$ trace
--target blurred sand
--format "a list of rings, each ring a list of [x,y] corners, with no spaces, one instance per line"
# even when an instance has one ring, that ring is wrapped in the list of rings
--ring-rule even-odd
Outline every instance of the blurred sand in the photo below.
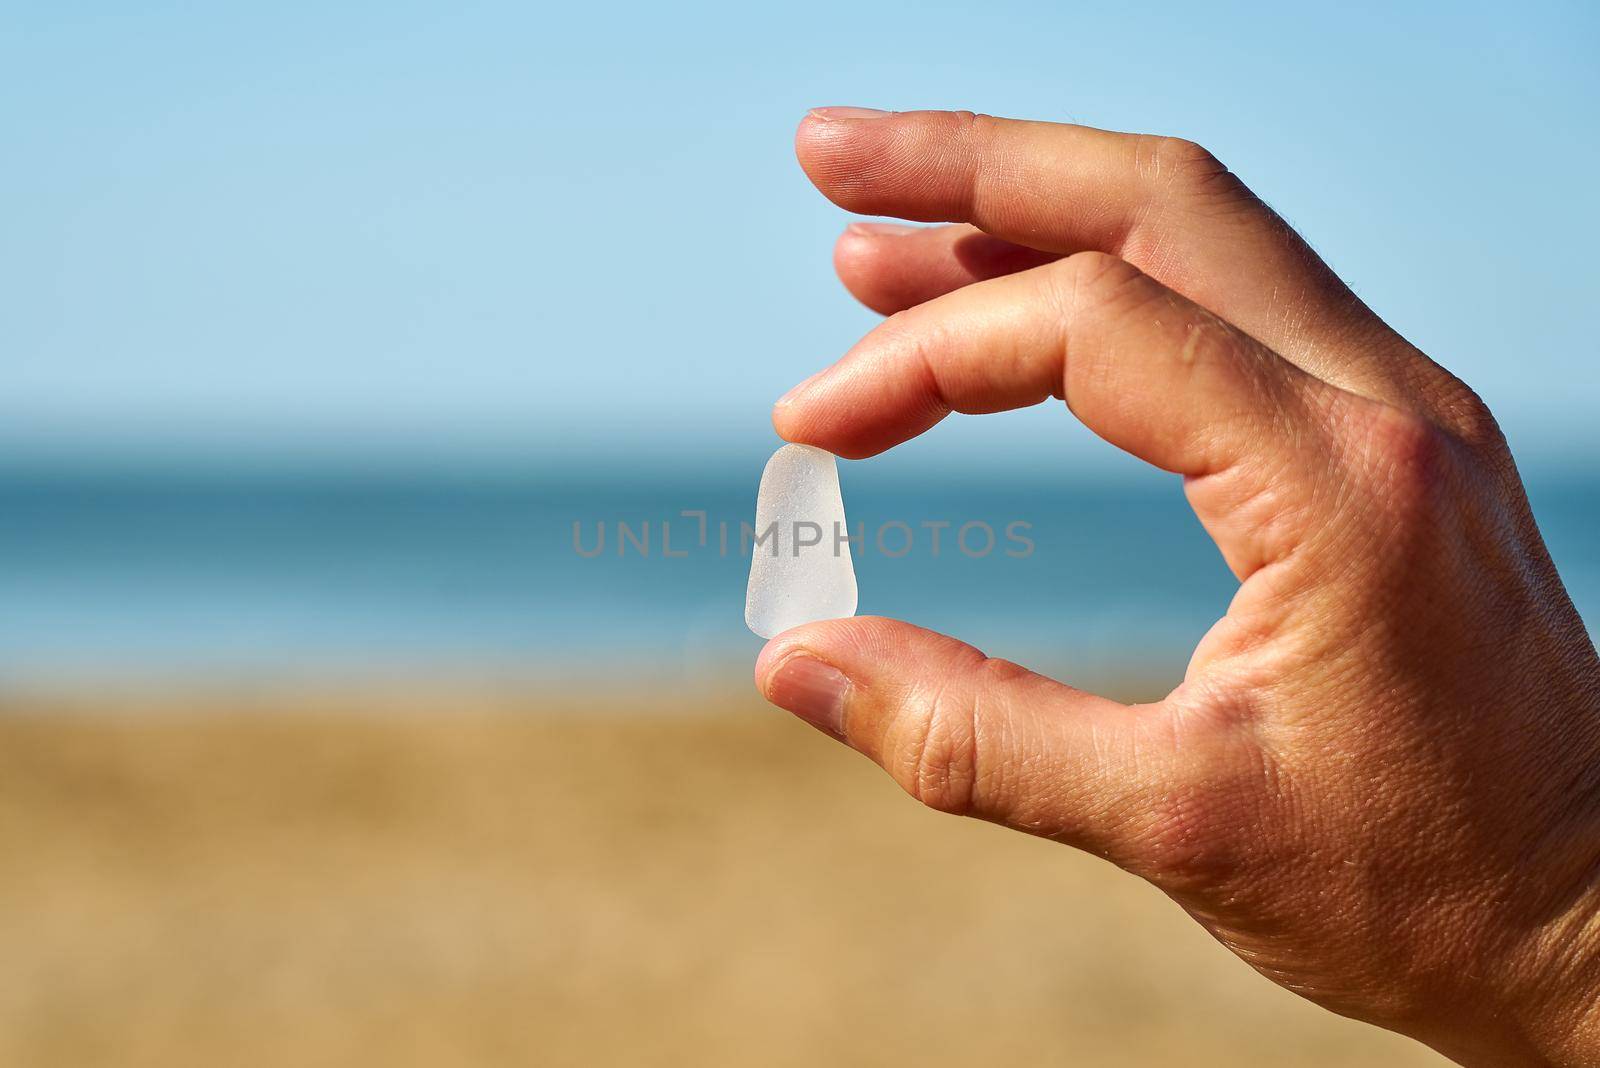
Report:
[[[1224,952],[1156,891],[1069,849],[920,809],[865,761],[746,695],[683,699],[675,716],[540,696],[412,691],[354,697],[276,693],[77,701],[11,698],[0,710],[0,1064],[33,1066],[344,1065],[976,1065],[1416,1065],[1445,1063],[1408,1041],[1332,1016],[1272,987]]]

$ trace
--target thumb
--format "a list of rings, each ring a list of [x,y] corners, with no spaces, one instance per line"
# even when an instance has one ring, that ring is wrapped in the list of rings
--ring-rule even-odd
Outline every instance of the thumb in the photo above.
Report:
[[[813,623],[787,631],[767,644],[756,664],[756,682],[766,698],[877,761],[911,796],[937,810],[975,816],[1076,845],[1125,865],[1136,864],[1139,840],[1157,831],[1150,819],[1167,807],[1157,800],[1174,751],[1161,706],[1128,706],[1065,686],[1006,661],[990,658],[966,643],[897,621],[870,616]]]

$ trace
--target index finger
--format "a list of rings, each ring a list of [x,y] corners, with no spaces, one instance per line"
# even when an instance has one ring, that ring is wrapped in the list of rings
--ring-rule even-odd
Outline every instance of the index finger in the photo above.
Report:
[[[779,435],[853,458],[874,455],[926,431],[950,413],[985,414],[1029,406],[1060,397],[1089,428],[1125,450],[1167,470],[1196,476],[1214,470],[1235,454],[1255,449],[1276,418],[1305,414],[1306,396],[1315,391],[1339,392],[1294,367],[1226,323],[1113,257],[1087,252],[1056,263],[970,285],[893,317],[872,331],[838,362],[780,398],[772,416]]]
[[[983,413],[1014,409],[1061,396],[1089,430],[1157,467],[1194,477],[1229,474],[1236,486],[1308,495],[1330,463],[1330,425],[1361,400],[1305,373],[1236,329],[1112,256],[1087,252],[1046,266],[970,285],[882,323],[838,363],[784,396],[773,412],[779,435],[853,458],[871,456],[926,431],[950,412]],[[1283,531],[1243,530],[1217,534],[1219,545],[1236,569],[1246,574],[1285,546],[1265,542]]]

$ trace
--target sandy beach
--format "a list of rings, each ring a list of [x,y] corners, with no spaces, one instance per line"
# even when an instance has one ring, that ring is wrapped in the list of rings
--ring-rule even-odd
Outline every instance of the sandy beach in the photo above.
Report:
[[[808,1065],[812,1064],[1415,1065],[1444,1063],[1410,1042],[1337,1018],[1272,987],[1228,955],[1153,889],[1066,848],[919,809],[865,761],[740,692],[651,699],[648,715],[626,699],[567,701],[537,692],[397,688],[393,691],[208,693],[7,699],[0,724],[0,1063],[36,1066],[339,1065]]]

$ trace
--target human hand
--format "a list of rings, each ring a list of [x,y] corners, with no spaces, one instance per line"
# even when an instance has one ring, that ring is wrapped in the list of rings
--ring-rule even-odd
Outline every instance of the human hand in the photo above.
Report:
[[[774,408],[779,434],[850,457],[868,457],[927,430],[949,412],[999,412],[1056,397],[1103,439],[1183,478],[1186,496],[1241,584],[1227,612],[1195,649],[1183,683],[1162,701],[1131,707],[1072,689],[950,639],[893,620],[861,618],[809,624],[775,638],[757,660],[757,682],[767,697],[876,760],[913,796],[935,808],[982,817],[1091,851],[1158,885],[1234,952],[1272,980],[1332,1010],[1409,1034],[1464,1063],[1600,1064],[1600,662],[1543,546],[1511,457],[1491,415],[1470,390],[1388,328],[1281,221],[1208,153],[1184,141],[960,114],[821,109],[803,120],[796,143],[802,166],[826,197],[859,213],[962,224],[903,232],[870,224],[849,229],[835,251],[840,277],[864,303],[893,317]]]

